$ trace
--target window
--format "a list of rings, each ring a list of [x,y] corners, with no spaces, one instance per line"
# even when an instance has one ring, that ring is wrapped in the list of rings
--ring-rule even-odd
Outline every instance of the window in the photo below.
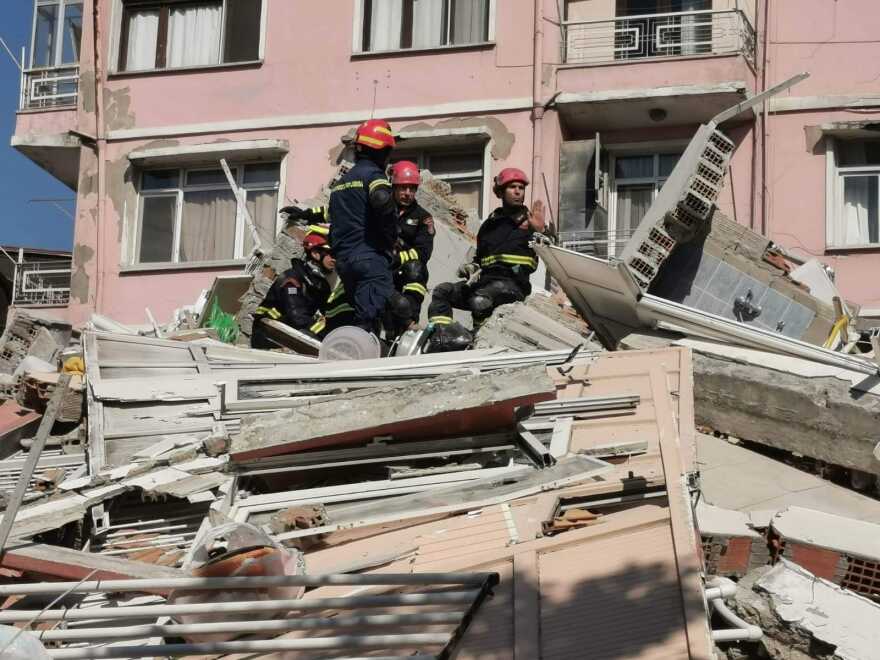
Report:
[[[259,60],[260,46],[262,0],[124,0],[118,67],[118,71],[138,71],[211,65]]]
[[[231,189],[222,170],[197,168],[183,169],[144,170],[141,177],[137,251],[137,263],[186,263],[220,261],[247,257],[252,250],[253,242],[242,208]],[[274,237],[278,204],[279,172],[278,162],[230,166],[234,179],[246,195],[246,208],[252,218],[262,243],[270,243]]]
[[[711,14],[694,14],[694,12],[713,9],[711,0],[616,0],[616,15],[619,20],[615,29],[615,59],[631,59],[648,57],[698,54],[711,52],[713,23]]]
[[[83,4],[81,0],[36,0],[33,31],[31,58],[31,68],[58,67],[77,64],[79,60],[82,25]]]
[[[614,255],[633,234],[680,157],[680,152],[671,153],[625,154],[613,154],[611,160],[613,174],[611,190],[611,217],[614,218],[613,226],[609,228],[608,254]]]
[[[361,41],[361,50],[365,52],[475,44],[489,41],[489,20],[491,0],[363,0],[363,17]]]
[[[880,209],[877,204],[880,197],[880,140],[838,140],[834,146],[835,163],[834,188],[831,193],[834,200],[828,235],[828,244],[832,247],[848,247],[880,244]]]
[[[471,218],[480,219],[482,206],[483,178],[483,150],[422,152],[404,155],[395,151],[395,161],[408,160],[415,162],[420,168],[429,170],[433,176],[449,184],[460,206]]]

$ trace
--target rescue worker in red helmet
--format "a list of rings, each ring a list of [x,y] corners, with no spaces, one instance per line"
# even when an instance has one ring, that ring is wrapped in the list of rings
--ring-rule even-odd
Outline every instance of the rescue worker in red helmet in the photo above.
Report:
[[[390,182],[384,173],[395,141],[389,124],[383,120],[369,120],[360,125],[355,133],[356,163],[331,190],[328,211],[332,222],[330,228],[330,243],[337,262],[337,271],[343,283],[348,299],[354,310],[354,324],[378,336],[380,320],[393,291],[393,280],[391,270],[392,253],[398,237],[397,214]]]
[[[389,301],[386,332],[398,336],[418,321],[423,301],[427,293],[428,272],[427,265],[433,250],[435,232],[433,218],[416,200],[416,193],[421,180],[418,165],[409,161],[399,161],[391,167],[391,180],[394,198],[397,208],[397,218],[399,235],[392,265],[395,290]]]
[[[505,168],[495,177],[493,190],[502,203],[482,224],[478,232],[475,261],[460,266],[458,273],[464,279],[455,283],[444,283],[435,287],[428,313],[430,322],[435,323],[435,331],[431,338],[432,349],[436,351],[465,349],[472,340],[472,335],[451,317],[453,308],[468,310],[472,313],[474,332],[487,319],[497,306],[524,300],[531,292],[530,277],[537,267],[537,256],[529,245],[534,233],[543,233],[545,228],[543,206],[540,200],[535,203],[533,213],[524,204],[526,186],[530,183],[525,173],[518,168]]]
[[[341,292],[334,297],[327,277],[334,271],[335,262],[325,238],[319,234],[309,233],[303,241],[304,257],[291,259],[291,267],[275,280],[262,304],[256,309],[254,329],[251,341],[252,347],[265,349],[278,347],[268,337],[259,320],[265,318],[273,319],[316,338],[321,338],[331,329],[345,323],[353,314],[353,310],[345,301]]]

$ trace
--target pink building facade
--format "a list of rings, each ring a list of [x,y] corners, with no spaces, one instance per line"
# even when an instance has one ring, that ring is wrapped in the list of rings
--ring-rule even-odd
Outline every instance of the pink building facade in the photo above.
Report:
[[[834,268],[843,295],[867,307],[880,307],[880,286],[872,273],[879,260],[878,193],[880,185],[880,87],[876,70],[880,49],[870,30],[879,11],[872,1],[776,0],[385,0],[343,0],[320,3],[269,0],[36,0],[33,40],[13,145],[77,192],[70,303],[61,313],[77,323],[96,311],[126,323],[143,323],[145,306],[160,320],[194,299],[218,275],[240,271],[252,247],[240,208],[218,164],[224,157],[247,196],[246,206],[266,242],[277,232],[278,207],[314,196],[335,172],[344,136],[370,115],[387,118],[404,139],[399,152],[448,182],[475,220],[492,210],[491,177],[506,166],[518,166],[531,174],[530,197],[547,202],[568,246],[612,256],[636,225],[696,127],[724,109],[803,70],[812,77],[784,94],[720,127],[737,145],[719,208],[800,256],[817,257]]]

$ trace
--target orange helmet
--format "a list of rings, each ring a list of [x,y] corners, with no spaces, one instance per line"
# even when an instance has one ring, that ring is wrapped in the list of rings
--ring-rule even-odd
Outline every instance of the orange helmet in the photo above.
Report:
[[[361,124],[358,128],[355,135],[355,143],[373,149],[379,150],[387,148],[393,148],[395,145],[395,140],[388,121],[377,119],[371,119]]]
[[[309,233],[304,237],[302,244],[305,251],[308,252],[317,249],[329,250],[330,248],[328,241],[324,236],[318,233]]]
[[[392,165],[392,170],[391,183],[394,185],[414,185],[418,186],[420,183],[420,175],[418,166],[414,163],[409,161],[400,161]]]
[[[525,186],[529,185],[529,180],[525,172],[517,168],[503,168],[494,179],[494,191],[496,195],[500,196],[505,187],[509,184],[515,182],[520,182]]]

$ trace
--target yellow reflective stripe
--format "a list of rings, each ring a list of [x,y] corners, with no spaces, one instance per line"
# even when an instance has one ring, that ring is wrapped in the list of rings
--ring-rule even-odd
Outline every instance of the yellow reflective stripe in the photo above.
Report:
[[[329,223],[329,210],[327,206],[322,207],[322,214],[325,221]],[[329,234],[329,229],[328,232]]]
[[[329,228],[318,225],[309,225],[307,233],[311,233],[318,234],[324,236],[329,235]]]
[[[342,313],[347,312],[354,312],[354,308],[347,303],[344,303],[326,311],[324,315],[326,319],[332,318]]]
[[[418,260],[419,258],[418,252],[414,249],[410,249],[408,252],[411,260]]]
[[[410,283],[403,286],[403,291],[410,291],[418,293],[423,296],[427,296],[427,289],[422,285],[418,283]]]
[[[323,214],[323,211],[322,207],[311,207],[310,211],[315,214]]]
[[[386,179],[382,178],[381,179],[377,179],[373,181],[369,184],[369,192],[373,192],[376,187],[383,186],[390,186],[390,182]]]
[[[523,265],[528,266],[533,269],[537,269],[537,259],[522,255],[503,254],[499,255],[492,255],[481,260],[481,266],[487,266],[499,263],[503,263],[509,265]]]
[[[349,189],[359,188],[363,188],[363,183],[360,179],[348,182],[339,184],[331,188],[331,192],[338,192],[343,191]]]
[[[356,138],[358,143],[365,144],[382,148],[386,146],[381,140],[368,136],[364,135],[360,135]]]
[[[428,319],[430,323],[441,325],[445,325],[453,323],[453,318],[448,316],[433,316]]]
[[[399,257],[401,264],[402,264],[406,263],[409,259],[409,257],[407,251],[402,251],[399,253]]]
[[[328,305],[335,301],[345,293],[344,286],[340,280],[334,288],[331,293],[328,297],[327,302]]]
[[[263,314],[268,316],[275,320],[279,319],[281,317],[281,313],[277,309],[260,306],[258,306],[255,312],[257,314]]]
[[[374,126],[373,129],[374,131],[385,134],[390,136],[394,136],[393,135],[392,131],[384,127],[380,126]]]
[[[319,333],[325,329],[326,325],[326,320],[324,317],[320,317],[311,327],[310,325],[309,331],[315,334]]]

